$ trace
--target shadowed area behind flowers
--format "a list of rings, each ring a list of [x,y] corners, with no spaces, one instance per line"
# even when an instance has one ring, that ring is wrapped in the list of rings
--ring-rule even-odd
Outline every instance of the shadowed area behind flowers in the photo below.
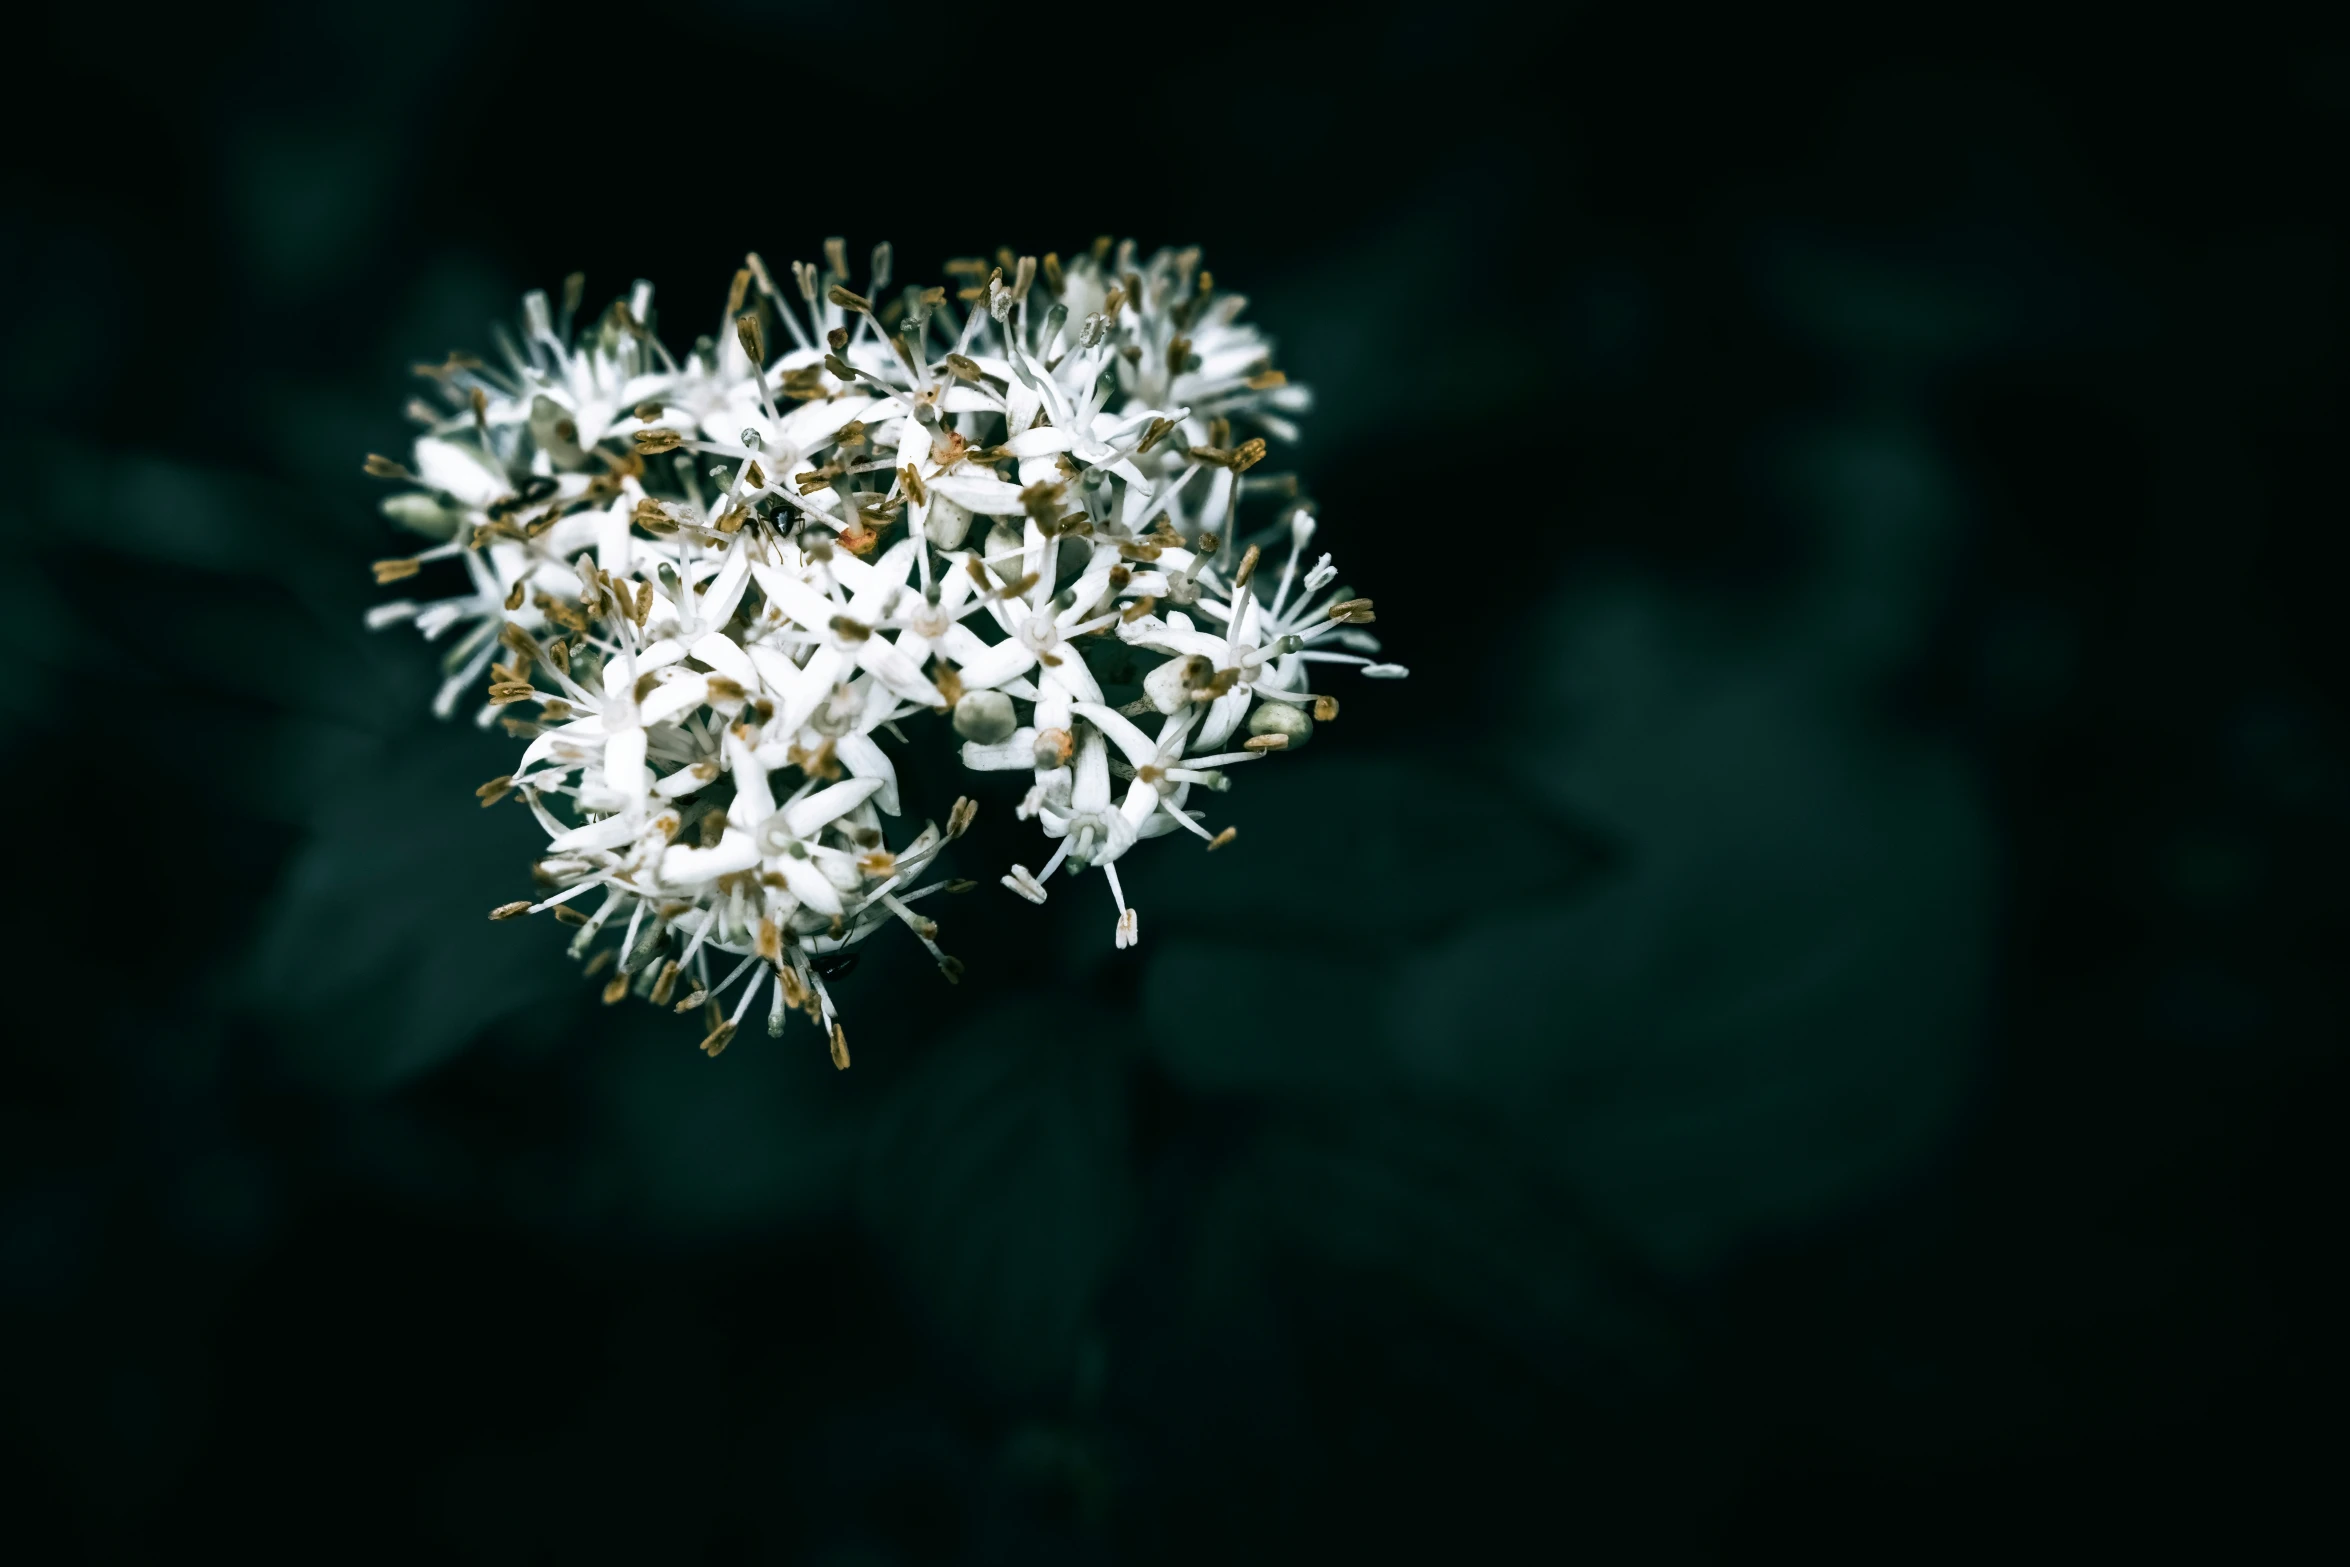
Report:
[[[1014,231],[877,195],[621,232],[567,210],[521,216],[482,159],[491,93],[531,53],[546,18],[413,7],[401,29],[292,16],[265,37],[195,42],[197,99],[59,23],[66,75],[158,119],[182,112],[137,201],[105,178],[33,182],[6,250],[30,323],[7,347],[12,426],[41,459],[6,496],[17,591],[0,623],[15,860],[26,898],[0,1209],[13,1505],[25,1533],[96,1560],[231,1534],[267,1555],[317,1547],[320,1520],[374,1520],[354,1555],[850,1562],[1384,1558],[1540,1532],[1544,1554],[1674,1561],[2006,1541],[2028,1523],[2098,1539],[2279,1528],[2314,1469],[2292,1418],[2337,1372],[2314,1196],[2336,1164],[2317,1109],[2337,1082],[2342,772],[2336,632],[2283,521],[2329,489],[2316,454],[2340,407],[2339,236],[2279,221],[2238,180],[2176,174],[2152,99],[2113,82],[2090,108],[2056,68],[1917,70],[1819,39],[1788,92],[1707,72],[1722,128],[1684,143],[1654,121],[1633,22],[1559,23],[1558,51],[1497,49],[1382,11],[1343,43],[1379,92],[1302,72],[1264,159],[1295,209],[1271,226],[1194,181],[1062,200],[1085,234]],[[397,448],[406,365],[480,345],[523,288],[587,266],[591,295],[656,280],[673,339],[713,312],[741,245],[895,238],[902,272],[997,241],[1081,243],[1098,226],[1205,244],[1321,401],[1293,458],[1345,581],[1373,596],[1405,683],[1334,685],[1342,715],[1296,752],[1234,769],[1212,857],[1187,838],[1145,844],[1122,867],[1143,943],[1114,952],[1099,878],[1058,879],[1040,910],[994,885],[1014,859],[1037,863],[1013,785],[986,781],[948,869],[981,885],[939,905],[943,944],[971,964],[950,989],[912,943],[883,936],[840,986],[855,1068],[837,1074],[805,1021],[714,1060],[663,1010],[599,1006],[546,920],[491,925],[542,836],[512,803],[483,811],[473,787],[511,765],[505,736],[427,714],[437,658],[402,632],[371,636],[366,561],[394,550],[361,454]],[[2340,61],[2286,76],[2251,140],[2340,125]],[[899,755],[914,811],[938,815],[971,777],[926,732]],[[182,313],[141,270],[159,235],[188,234]],[[1242,85],[1157,83],[1144,102],[1237,114]],[[687,7],[671,46],[714,49],[757,17]],[[1386,108],[1430,101],[1494,106],[1435,131]]]

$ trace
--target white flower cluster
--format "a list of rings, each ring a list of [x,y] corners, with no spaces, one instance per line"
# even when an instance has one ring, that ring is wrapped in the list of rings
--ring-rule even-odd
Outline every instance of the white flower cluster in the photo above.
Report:
[[[582,280],[570,278],[559,310],[534,292],[497,368],[461,355],[427,368],[443,406],[418,399],[414,467],[371,456],[368,471],[415,486],[385,501],[387,514],[442,543],[374,568],[381,583],[461,569],[464,592],[379,606],[369,618],[451,641],[437,713],[487,679],[482,711],[528,742],[514,771],[482,787],[485,805],[518,794],[550,838],[535,871],[546,895],[500,907],[493,919],[554,909],[592,973],[613,968],[603,995],[708,1010],[707,1053],[723,1050],[764,988],[772,1034],[799,1008],[828,1033],[837,1066],[848,1054],[827,982],[857,943],[894,920],[914,932],[951,981],[960,973],[917,903],[973,883],[921,879],[977,811],[970,798],[890,848],[905,803],[884,737],[906,744],[901,722],[950,722],[966,768],[1031,774],[1017,811],[1055,844],[1039,872],[1015,863],[1002,885],[1039,904],[1055,871],[1098,867],[1117,907],[1116,946],[1139,939],[1116,864],[1140,840],[1183,830],[1219,847],[1190,798],[1227,788],[1226,768],[1303,744],[1338,702],[1308,687],[1317,664],[1402,676],[1373,656],[1371,602],[1340,589],[1292,481],[1250,474],[1308,400],[1190,251],[1137,258],[1105,240],[1068,265],[1051,255],[949,263],[959,289],[909,288],[888,300],[889,247],[877,247],[864,294],[851,292],[840,241],[778,286],[755,253],[736,275],[720,326],[680,364],[652,332],[650,284],[575,330]],[[1240,538],[1243,500],[1268,495],[1262,538]]]

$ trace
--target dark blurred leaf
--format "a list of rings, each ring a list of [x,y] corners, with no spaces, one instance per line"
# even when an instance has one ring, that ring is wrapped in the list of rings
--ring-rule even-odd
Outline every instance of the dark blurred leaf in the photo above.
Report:
[[[1841,665],[1806,639],[1727,631],[1645,590],[1619,589],[1560,604],[1542,628],[1540,676],[1511,712],[1516,742],[1447,779],[1413,763],[1350,764],[1246,863],[1248,891],[1226,899],[1254,942],[1181,937],[1156,949],[1146,987],[1154,1053],[1196,1088],[1271,1094],[1321,1114],[1427,1091],[1487,1108],[1498,1159],[1546,1173],[1660,1267],[1704,1267],[1753,1235],[1834,1213],[1912,1167],[1955,1111],[1985,979],[1991,841],[1978,804],[1949,757],[1865,719]],[[1597,875],[1575,880],[1567,821],[1590,821],[1617,850]],[[1452,1213],[1459,1235],[1473,1243],[1490,1203]],[[1233,924],[1211,903],[1182,912],[1194,923]],[[1289,788],[1313,763],[1250,781]],[[1369,1222],[1341,1205],[1323,1217],[1340,1228]]]
[[[1310,1100],[1361,1092],[1375,1095],[1388,1087],[1383,1025],[1377,1019],[1386,979],[1376,960],[1388,952],[1384,944],[1338,955],[1296,950],[1287,943],[1254,948],[1177,935],[1154,946],[1145,972],[1143,1010],[1153,1055],[1179,1082],[1198,1092],[1248,1094]],[[1267,903],[1253,898],[1244,906],[1261,912]]]
[[[1948,363],[2002,350],[2015,333],[2014,306],[2000,294],[2013,288],[2011,277],[1969,277],[1947,263],[1938,271],[1853,251],[1811,234],[1790,230],[1772,236],[1758,257],[1762,289],[1791,324],[1843,356],[1867,362],[1873,370],[1913,374],[1944,368]]]
[[[60,697],[71,666],[87,650],[82,632],[58,602],[56,589],[36,564],[18,568],[16,601],[7,616],[0,616],[0,660],[10,675],[0,686],[0,714],[10,731],[21,736],[24,727]]]
[[[1778,662],[1812,661],[1818,668],[1790,674],[1820,682],[1822,697],[1838,690],[1859,701],[1920,656],[1936,622],[1935,608],[1949,578],[1960,496],[1927,431],[1897,412],[1786,431],[1773,452],[1773,478],[1787,508],[1800,519],[1814,556],[1807,583],[1776,619]]]
[[[237,172],[228,205],[242,228],[243,249],[270,287],[300,295],[312,293],[328,281],[385,218],[381,189],[390,183],[401,145],[381,130],[307,125],[297,129],[248,131],[231,166]]]
[[[1644,1270],[1573,1192],[1519,1161],[1516,1147],[1477,1112],[1424,1097],[1408,1105],[1358,1103],[1337,1114],[1311,1112],[1286,1119],[1256,1142],[1234,1170],[1208,1230],[1224,1244],[1260,1248],[1263,1260],[1303,1255],[1340,1268],[1402,1282],[1557,1375],[1576,1369],[1575,1357],[1600,1351],[1620,1366],[1663,1372],[1674,1358],[1663,1323],[1643,1295]],[[1230,1266],[1211,1254],[1202,1267]]]
[[[1341,726],[1326,746],[1230,769],[1235,785],[1225,796],[1194,793],[1192,804],[1207,808],[1211,824],[1236,821],[1241,835],[1212,858],[1181,839],[1135,853],[1126,872],[1146,915],[1145,934],[1264,935],[1343,958],[1393,937],[1399,917],[1419,936],[1558,896],[1594,862],[1593,847],[1564,816],[1527,799],[1519,786],[1466,754],[1439,760],[1349,748]]]
[[[949,1340],[977,1358],[984,1379],[1015,1395],[1066,1394],[1077,1363],[1079,1332],[1128,1228],[1133,1204],[1128,1164],[1127,1063],[1119,1042],[1129,1029],[1045,995],[1016,1008],[994,1011],[937,1045],[895,1090],[867,1149],[860,1185],[861,1207],[901,1268],[913,1292]]]
[[[1707,631],[1651,595],[1629,590],[1560,609],[1558,669],[1584,672],[1572,698],[1551,686],[1566,717],[1517,754],[1529,785],[1620,830],[1628,847],[1619,875],[1573,907],[1417,953],[1397,988],[1397,1048],[1419,1071],[1495,1094],[1598,1206],[1638,1232],[1661,1262],[1699,1266],[1760,1229],[1821,1217],[1881,1187],[1928,1150],[1955,1110],[1979,1027],[1987,969],[1994,849],[1979,800],[1949,753],[1872,722],[1818,689],[1815,663]]]
[[[600,1028],[594,1082],[603,1124],[610,1132],[608,1189],[617,1210],[648,1230],[663,1235],[720,1235],[828,1214],[846,1203],[859,1144],[872,1115],[864,1099],[832,1065],[824,1036],[801,1015],[791,1015],[780,1038],[769,1038],[758,1017],[749,1018],[728,1050],[714,1060],[699,1052],[696,1021],[631,1003],[623,1026]]]
[[[309,833],[272,901],[242,986],[249,1003],[280,1024],[290,1058],[301,1072],[337,1088],[360,1091],[383,1088],[441,1062],[495,1023],[515,1018],[530,1032],[576,1003],[577,973],[561,956],[560,928],[549,919],[492,925],[486,911],[529,890],[528,866],[544,835],[513,802],[486,812],[472,803],[472,790],[495,766],[501,747],[470,728],[425,723],[363,747],[353,765],[320,781],[310,801]]]
[[[58,441],[53,481],[42,509],[42,524],[49,547],[66,545],[225,574],[281,576],[307,553],[287,550],[299,537],[288,516],[290,495],[284,490],[242,474],[198,468],[148,454],[118,454]]]

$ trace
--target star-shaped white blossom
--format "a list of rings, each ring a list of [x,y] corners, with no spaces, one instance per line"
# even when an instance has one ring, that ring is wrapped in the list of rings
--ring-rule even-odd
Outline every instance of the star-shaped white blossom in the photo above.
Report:
[[[428,369],[445,407],[422,404],[411,466],[373,457],[369,471],[413,482],[386,510],[442,543],[376,568],[382,581],[463,574],[457,590],[382,606],[370,619],[452,639],[441,713],[487,677],[486,707],[527,743],[514,773],[483,788],[486,802],[518,794],[548,833],[540,897],[503,906],[498,917],[551,909],[580,928],[572,950],[611,972],[605,995],[710,1009],[705,1049],[722,1050],[762,993],[775,1031],[795,1007],[820,1021],[842,1066],[846,1042],[826,980],[855,945],[891,923],[907,926],[952,979],[960,972],[915,902],[972,883],[920,880],[977,809],[969,799],[887,848],[907,805],[888,743],[952,743],[969,769],[1028,773],[1016,811],[1054,845],[1038,873],[1015,863],[1002,884],[1040,903],[1054,874],[1099,869],[1116,908],[1115,946],[1140,939],[1118,867],[1140,841],[1184,831],[1221,847],[1191,797],[1228,788],[1227,769],[1301,746],[1338,706],[1308,682],[1314,668],[1350,663],[1377,677],[1404,673],[1372,658],[1371,603],[1336,588],[1328,557],[1304,561],[1315,523],[1288,480],[1249,477],[1308,400],[1189,251],[1149,259],[1101,241],[1085,256],[950,264],[956,290],[909,288],[890,300],[887,246],[856,293],[838,241],[779,283],[755,254],[737,274],[718,327],[678,361],[654,335],[648,284],[582,326],[575,278],[558,310],[534,293],[497,369],[459,355]],[[1269,523],[1247,524],[1266,493],[1278,503]]]

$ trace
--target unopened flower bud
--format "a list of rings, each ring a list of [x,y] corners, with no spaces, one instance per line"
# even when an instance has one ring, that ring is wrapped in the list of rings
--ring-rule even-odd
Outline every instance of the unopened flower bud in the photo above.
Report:
[[[953,550],[961,547],[968,535],[973,514],[957,503],[934,492],[924,530],[931,544],[939,550]]]
[[[1016,715],[1009,697],[997,690],[966,691],[954,706],[953,729],[963,739],[984,745],[1000,743],[1011,735],[1017,727]]]
[[[1300,706],[1287,702],[1269,699],[1260,701],[1249,714],[1246,725],[1247,733],[1255,737],[1278,736],[1287,742],[1285,749],[1293,750],[1303,746],[1311,739],[1314,726],[1313,718]]]

